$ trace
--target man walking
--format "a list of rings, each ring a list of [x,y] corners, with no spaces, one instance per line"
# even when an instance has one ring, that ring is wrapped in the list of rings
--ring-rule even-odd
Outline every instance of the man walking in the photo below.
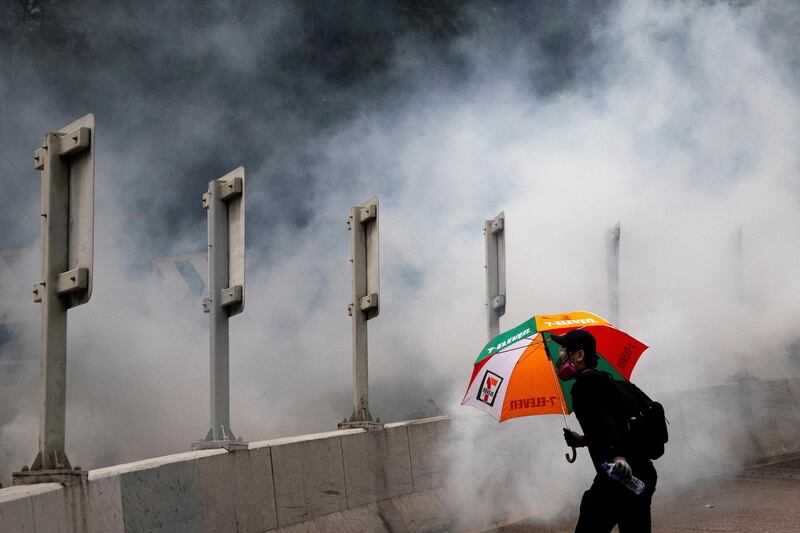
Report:
[[[560,345],[559,356],[556,365],[561,381],[575,379],[571,392],[573,410],[585,435],[564,428],[565,440],[569,446],[580,447],[587,445],[596,473],[592,486],[583,494],[576,533],[595,532],[610,532],[617,524],[621,533],[647,533],[651,531],[650,507],[657,480],[655,468],[643,449],[635,449],[629,435],[625,406],[611,375],[596,369],[598,361],[595,338],[587,330],[577,329],[561,335],[551,335],[552,340]],[[632,476],[644,482],[644,490],[637,495],[622,482]],[[603,462],[611,465],[612,473],[620,479],[614,479],[603,468]]]

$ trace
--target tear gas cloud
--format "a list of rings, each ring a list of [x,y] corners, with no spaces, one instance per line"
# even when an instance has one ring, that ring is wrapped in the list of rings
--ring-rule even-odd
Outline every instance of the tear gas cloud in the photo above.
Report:
[[[721,384],[740,374],[766,379],[796,376],[800,284],[793,270],[800,256],[798,161],[798,8],[789,2],[751,3],[650,2],[466,5],[442,1],[425,8],[350,3],[341,12],[300,2],[206,7],[188,17],[182,8],[153,3],[134,8],[84,2],[52,22],[49,2],[31,15],[7,8],[17,39],[6,42],[2,75],[3,247],[25,249],[0,276],[0,311],[18,326],[4,346],[0,431],[0,477],[33,460],[37,433],[38,307],[31,303],[28,289],[38,278],[38,176],[28,162],[41,135],[89,111],[97,116],[95,287],[91,303],[70,311],[67,446],[72,463],[92,467],[184,450],[208,429],[207,323],[198,303],[148,269],[155,257],[204,251],[206,227],[199,197],[210,180],[242,163],[248,172],[246,312],[231,320],[231,413],[233,430],[250,440],[331,429],[350,412],[349,237],[344,224],[349,208],[376,193],[381,199],[382,314],[370,324],[371,412],[386,421],[424,412],[428,398],[455,417],[452,480],[456,486],[481,486],[514,471],[526,474],[506,486],[510,510],[517,504],[549,520],[575,502],[591,468],[562,462],[561,420],[553,416],[498,425],[458,406],[475,356],[485,340],[482,224],[502,209],[507,215],[508,306],[501,329],[536,314],[584,309],[606,314],[605,231],[621,222],[621,326],[650,345],[632,378],[655,397]],[[677,486],[706,471],[686,457],[665,457],[664,487]],[[68,53],[36,46],[34,36],[71,18],[83,21],[63,38]],[[739,227],[744,234],[741,262],[734,249]],[[91,23],[78,17],[92,7]],[[480,498],[464,491],[461,502]],[[736,456],[719,459],[735,467]]]

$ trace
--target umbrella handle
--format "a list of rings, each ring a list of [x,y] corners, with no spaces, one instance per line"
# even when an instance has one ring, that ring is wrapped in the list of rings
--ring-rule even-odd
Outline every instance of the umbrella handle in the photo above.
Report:
[[[572,455],[571,458],[569,453],[565,454],[565,457],[568,463],[574,463],[576,460],[576,449],[574,446],[570,446]]]

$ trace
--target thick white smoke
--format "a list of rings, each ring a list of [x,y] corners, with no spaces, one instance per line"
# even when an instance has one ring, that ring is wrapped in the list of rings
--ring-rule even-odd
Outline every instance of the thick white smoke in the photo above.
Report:
[[[464,490],[455,497],[480,514],[481,491],[469,491],[510,475],[505,507],[485,511],[498,514],[521,508],[550,520],[575,503],[592,470],[585,455],[572,467],[563,462],[560,418],[525,419],[501,425],[458,407],[474,358],[484,341],[482,221],[504,209],[507,218],[508,308],[501,325],[511,327],[533,314],[585,309],[606,314],[604,232],[621,222],[621,326],[651,346],[633,373],[634,380],[655,396],[720,384],[743,372],[765,379],[799,374],[787,351],[800,321],[799,285],[794,267],[800,257],[800,192],[797,179],[800,114],[794,58],[800,43],[790,23],[799,13],[789,4],[735,6],[700,3],[622,2],[589,29],[596,64],[567,89],[546,94],[532,90],[539,60],[534,46],[502,36],[494,21],[481,21],[454,44],[468,60],[460,83],[445,82],[424,67],[418,43],[400,47],[389,70],[398,79],[413,78],[414,91],[390,105],[368,106],[321,137],[310,138],[301,149],[315,156],[309,170],[318,180],[302,193],[309,208],[301,229],[275,224],[249,225],[247,236],[272,245],[270,253],[249,249],[245,313],[231,320],[232,428],[249,440],[330,429],[350,412],[349,240],[344,222],[350,207],[377,193],[381,200],[382,314],[369,324],[372,413],[383,418],[401,418],[434,399],[444,411],[456,414],[452,482]],[[149,251],[140,248],[142,222],[129,218],[130,179],[119,184],[113,176],[152,173],[147,146],[105,143],[104,136],[123,137],[98,115],[98,200],[95,292],[91,303],[70,313],[68,449],[72,463],[92,467],[185,449],[208,429],[207,323],[197,303],[179,299],[180,290],[139,274],[130,266]],[[16,374],[13,419],[0,429],[0,476],[32,460],[36,439],[36,371]],[[246,165],[250,214],[280,202],[264,186],[269,164]],[[25,349],[38,353],[38,311],[23,293],[3,294],[4,301],[27,306]],[[184,118],[194,140],[213,141],[213,105]],[[203,251],[205,227],[176,236],[173,252]],[[661,477],[665,487],[684,483],[699,466],[687,461],[685,470]],[[249,131],[270,131],[270,116],[243,114]],[[235,27],[217,30],[214,49],[228,50]],[[743,227],[743,263],[738,266],[734,233]],[[202,189],[179,191],[199,211]],[[246,55],[233,54],[238,69],[258,68]],[[35,267],[27,278],[1,281],[26,287],[35,281]]]

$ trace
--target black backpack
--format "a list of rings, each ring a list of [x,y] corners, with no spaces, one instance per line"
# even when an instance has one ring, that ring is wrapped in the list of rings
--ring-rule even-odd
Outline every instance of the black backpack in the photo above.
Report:
[[[652,460],[660,458],[664,453],[665,445],[668,441],[667,421],[664,409],[662,404],[649,398],[644,392],[631,382],[622,380],[614,380],[626,411],[625,416],[627,423],[627,430],[630,446],[637,451],[641,450],[645,456]]]

